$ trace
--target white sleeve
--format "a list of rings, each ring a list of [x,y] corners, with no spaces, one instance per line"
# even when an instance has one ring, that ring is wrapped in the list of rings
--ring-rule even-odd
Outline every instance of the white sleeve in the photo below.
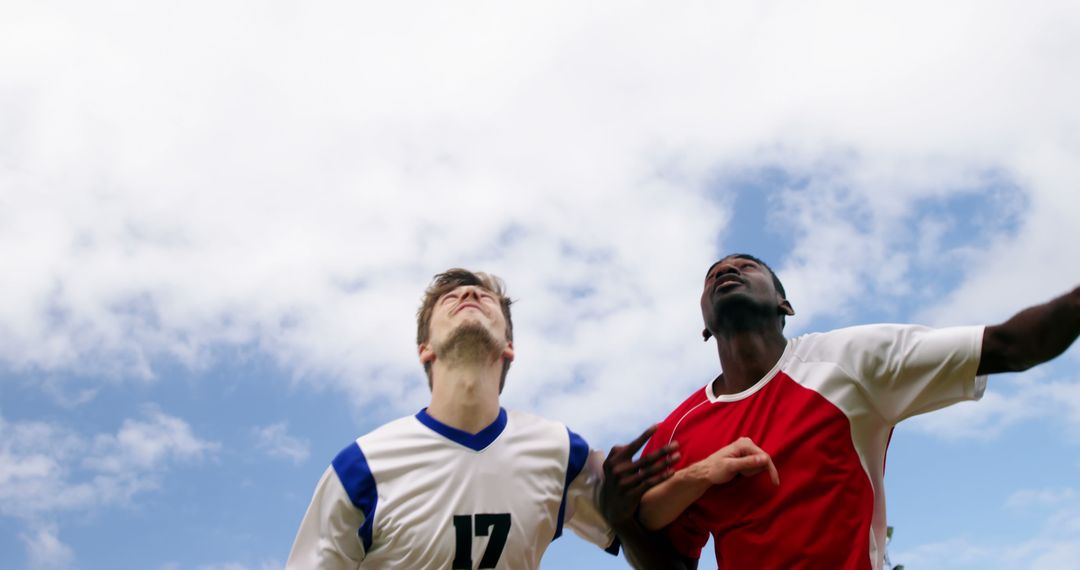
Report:
[[[888,424],[894,424],[909,417],[941,408],[956,402],[981,398],[986,386],[986,376],[976,376],[980,358],[984,326],[975,326],[934,329],[920,326],[887,324],[852,327],[818,335],[809,335],[818,350],[833,353],[828,356],[856,380],[870,402]]]
[[[599,507],[599,497],[600,487],[603,481],[603,463],[604,457],[600,451],[590,450],[584,465],[579,473],[571,482],[567,492],[566,513],[566,525],[582,538],[607,550],[613,554],[617,554],[618,548],[614,531],[601,514]]]
[[[286,570],[306,570],[310,569],[329,570],[356,570],[365,556],[364,546],[357,533],[364,521],[364,514],[353,505],[333,466],[325,471],[316,488],[314,495],[297,534],[286,566]]]

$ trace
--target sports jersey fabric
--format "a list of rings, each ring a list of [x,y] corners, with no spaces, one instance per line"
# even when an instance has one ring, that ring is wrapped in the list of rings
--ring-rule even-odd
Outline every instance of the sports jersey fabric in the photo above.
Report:
[[[659,427],[643,453],[651,452],[673,440],[679,441],[681,454],[676,470],[701,460],[744,435],[771,455],[781,477],[778,488],[765,476],[739,477],[726,484],[714,486],[664,530],[668,538],[681,555],[696,559],[712,534],[719,569],[769,568],[778,569],[880,570],[883,565],[886,519],[883,481],[887,446],[894,425],[903,419],[960,401],[980,398],[985,388],[985,376],[977,377],[983,327],[929,328],[905,325],[867,325],[792,338],[774,368],[746,391],[728,395],[714,395],[711,382],[680,405]]]
[[[564,524],[586,539],[617,554],[618,542],[596,507],[603,459],[579,436],[560,423],[519,412],[501,410],[494,423],[474,435],[445,425],[424,411],[385,424],[347,446],[324,472],[297,535],[286,567],[290,569],[389,568],[416,569],[537,568],[548,544],[561,535]]]

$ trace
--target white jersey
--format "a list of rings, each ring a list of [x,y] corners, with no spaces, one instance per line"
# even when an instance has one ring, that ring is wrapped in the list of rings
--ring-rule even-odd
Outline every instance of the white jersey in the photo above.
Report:
[[[501,410],[494,424],[473,435],[438,422],[424,411],[381,426],[345,448],[323,474],[297,535],[287,565],[287,569],[330,568],[474,569],[485,568],[536,569],[548,544],[561,535],[564,523],[584,538],[616,554],[619,545],[597,507],[602,457],[562,424],[528,414]]]

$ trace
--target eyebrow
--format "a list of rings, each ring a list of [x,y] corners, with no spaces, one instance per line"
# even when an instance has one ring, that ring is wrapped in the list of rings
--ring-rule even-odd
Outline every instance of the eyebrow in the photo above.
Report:
[[[721,259],[713,263],[708,269],[705,275],[707,279],[711,273],[716,266],[723,262],[727,260],[736,260],[740,261],[747,262],[757,267],[763,267],[752,259],[746,257],[734,256],[730,256]]]
[[[480,286],[468,285],[462,285],[450,290],[439,297],[440,300],[447,297],[461,294],[457,291],[463,287],[474,286],[479,296],[488,296],[493,298],[497,298],[496,294],[492,291]]]

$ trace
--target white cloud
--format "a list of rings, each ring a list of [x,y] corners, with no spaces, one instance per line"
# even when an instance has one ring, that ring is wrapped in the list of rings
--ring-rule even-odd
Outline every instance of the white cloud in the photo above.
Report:
[[[1025,528],[1027,535],[1018,535],[1009,540],[986,540],[964,535],[895,552],[891,559],[910,568],[932,568],[946,570],[965,568],[977,568],[985,570],[1045,570],[1074,567],[1080,553],[1080,497],[1072,487],[1051,489],[1020,489],[1010,496],[1004,506],[1010,510],[1038,508],[1051,510],[1051,514],[1034,528]]]
[[[19,535],[26,547],[30,568],[66,568],[74,561],[74,551],[58,539],[58,525],[50,522],[66,512],[86,512],[119,505],[130,505],[137,494],[157,488],[165,471],[173,465],[198,461],[220,448],[218,443],[201,439],[194,435],[189,424],[148,405],[143,411],[143,419],[126,419],[115,434],[105,433],[88,437],[64,426],[34,421],[9,422],[0,416],[0,516],[16,517],[28,530]]]
[[[1076,492],[1070,488],[1061,488],[1059,489],[1025,489],[1019,490],[1012,494],[1006,501],[1006,506],[1013,509],[1023,509],[1035,506],[1040,507],[1056,506],[1069,501],[1077,497]]]
[[[214,365],[218,346],[272,359],[299,382],[337,391],[355,404],[386,403],[378,413],[413,412],[428,396],[413,345],[413,315],[424,283],[435,272],[457,264],[501,273],[516,299],[517,358],[504,395],[506,403],[566,420],[597,444],[644,427],[716,372],[715,348],[699,341],[698,289],[704,268],[733,240],[735,191],[763,171],[782,171],[790,180],[769,191],[767,228],[795,244],[785,257],[767,260],[781,272],[799,314],[788,323],[792,333],[866,314],[937,325],[989,322],[1073,287],[1080,250],[1080,107],[1080,7],[1073,1],[971,0],[882,4],[846,0],[679,4],[591,2],[404,4],[195,1],[178,4],[45,0],[5,6],[0,33],[0,368],[54,379],[42,388],[73,407],[94,401],[103,383],[156,379],[162,359],[198,370]],[[159,463],[198,461],[218,449],[179,419],[151,410],[111,432],[91,436],[42,422],[0,422],[0,513],[26,519],[123,503],[160,483]],[[1017,424],[1050,415],[1079,433],[1080,402],[1075,375],[1051,374],[1015,388],[996,387],[978,404],[957,406],[912,420],[913,428],[952,438],[991,438]],[[912,552],[930,560],[1011,560],[999,546],[957,541]],[[294,460],[308,452],[282,429],[276,451]],[[1048,557],[1071,553],[1069,537],[1048,544]]]
[[[173,464],[197,461],[216,451],[220,444],[195,437],[187,422],[150,407],[144,410],[145,420],[126,419],[116,434],[99,434],[93,437],[86,437],[66,427],[40,422],[9,422],[0,417],[0,514],[35,521],[68,511],[86,510],[129,503],[136,494],[157,487],[164,471]]]
[[[56,570],[71,567],[75,559],[73,550],[59,539],[58,530],[55,526],[41,526],[29,533],[22,533],[18,536],[25,544],[27,551],[28,568],[35,570]]]
[[[252,433],[256,440],[256,447],[262,450],[272,457],[287,459],[298,465],[306,461],[310,454],[310,442],[287,434],[287,423],[280,422],[266,426],[253,428]]]
[[[0,189],[0,258],[5,260],[5,294],[0,301],[0,362],[11,368],[151,379],[163,357],[197,369],[213,364],[213,346],[225,345],[270,356],[301,381],[333,386],[359,404],[386,400],[397,411],[413,411],[426,397],[412,344],[412,315],[425,280],[446,266],[463,265],[501,272],[518,298],[519,358],[506,398],[606,434],[613,422],[586,402],[604,396],[614,414],[631,407],[655,416],[668,406],[654,395],[656,385],[682,395],[713,372],[715,356],[698,338],[697,286],[731,224],[731,185],[762,168],[776,168],[806,182],[775,190],[773,225],[798,242],[781,268],[799,312],[791,331],[804,330],[818,316],[853,317],[853,309],[918,300],[934,323],[986,318],[1059,290],[1074,278],[1060,259],[1080,258],[1080,230],[1068,213],[1077,211],[1078,57],[1075,2],[1048,2],[1034,10],[1017,1],[867,5],[847,0],[803,4],[787,1],[657,8],[650,4],[552,2],[526,7],[484,2],[467,11],[442,5],[266,4],[190,2],[182,9],[108,1],[92,10],[58,1],[19,5],[0,25]],[[957,196],[987,200],[998,180],[1016,188],[1008,198],[1022,205],[1015,227],[997,220],[971,226],[959,242],[948,233],[958,220],[920,210],[920,204]],[[939,263],[964,267],[959,287],[928,290],[921,275]],[[993,277],[1015,270],[1025,277],[1004,283]]]
[[[116,435],[100,434],[94,438],[93,451],[84,459],[83,464],[92,469],[106,473],[121,473],[140,470],[150,470],[161,464],[167,459],[178,461],[198,460],[221,447],[218,443],[201,440],[194,435],[189,424],[182,419],[167,415],[152,406],[143,411],[148,421],[125,420]]]
[[[994,560],[997,554],[993,549],[983,545],[975,544],[966,538],[956,538],[918,546],[912,549],[892,554],[891,559],[907,568],[973,568],[980,567]]]
[[[1068,357],[1019,374],[990,377],[987,391],[981,401],[960,403],[931,413],[915,417],[903,424],[913,430],[946,440],[993,440],[1010,428],[1024,421],[1052,421],[1064,424],[1064,434],[1074,441],[1080,441],[1080,384]]]

